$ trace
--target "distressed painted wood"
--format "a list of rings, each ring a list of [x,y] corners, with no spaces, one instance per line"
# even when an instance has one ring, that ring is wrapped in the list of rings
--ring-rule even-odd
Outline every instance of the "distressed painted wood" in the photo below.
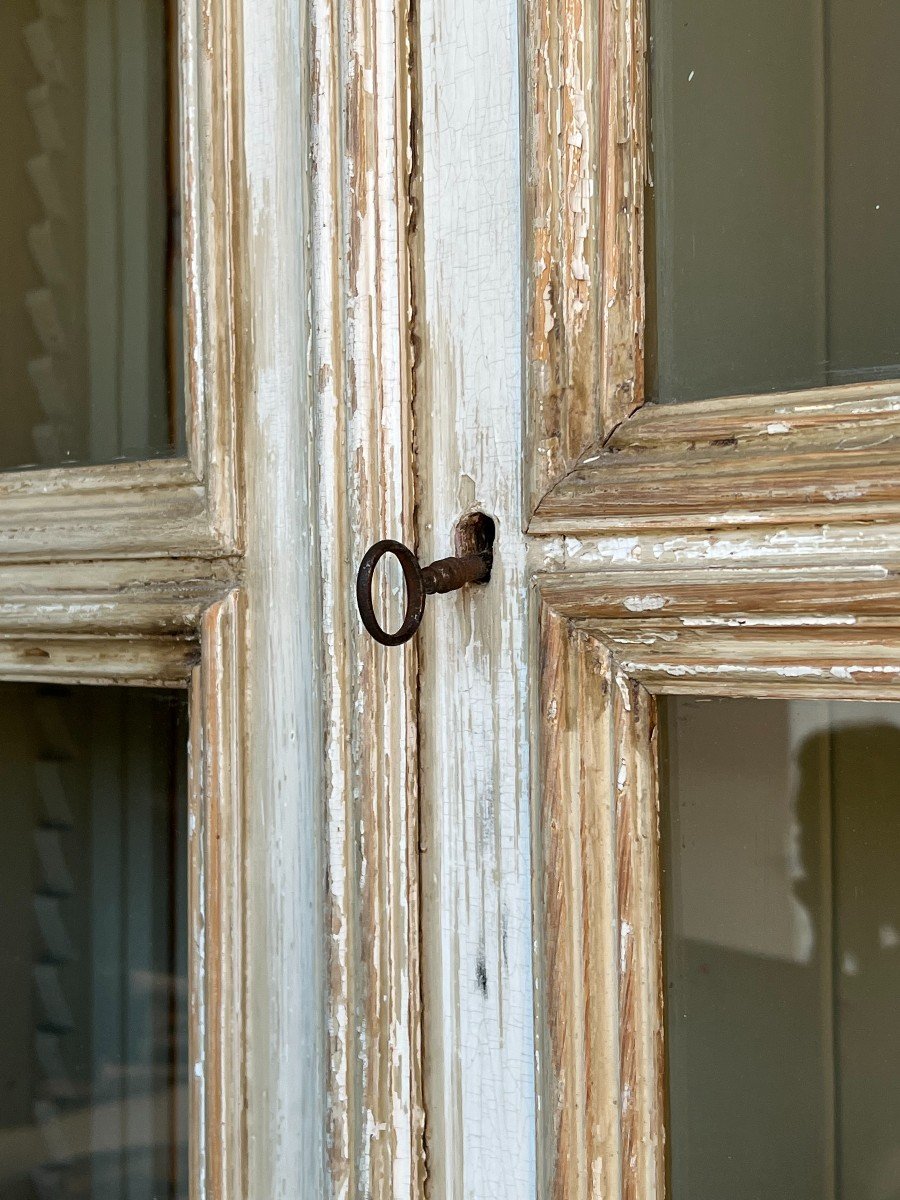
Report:
[[[643,398],[644,287],[642,209],[646,151],[643,6],[526,3],[524,161],[526,440],[517,442],[519,415],[498,348],[509,335],[506,225],[497,208],[520,157],[514,142],[515,106],[493,127],[508,60],[497,46],[507,15],[503,6],[449,7],[430,0],[420,10],[421,135],[412,192],[420,203],[421,283],[414,295],[415,335],[422,338],[416,409],[422,547],[427,556],[448,551],[453,520],[473,506],[500,515],[499,610],[484,609],[489,593],[452,599],[428,615],[420,640],[423,837],[423,966],[428,1167],[434,1195],[505,1195],[533,1189],[509,1162],[495,1098],[503,1080],[502,1120],[517,1119],[524,1107],[514,1064],[497,1052],[505,1033],[484,990],[494,933],[491,909],[505,910],[514,877],[491,849],[522,809],[509,764],[517,688],[531,688],[539,758],[534,795],[537,959],[538,1151],[534,1188],[539,1196],[663,1197],[665,1147],[656,807],[655,694],[670,691],[716,694],[885,696],[895,687],[897,532],[895,385],[710,401],[668,409],[639,408]],[[522,659],[512,595],[530,577],[519,575],[522,515],[529,526],[525,558],[537,575],[543,610],[541,651]],[[612,859],[594,923],[584,889]],[[500,971],[504,1003],[521,992],[522,965]],[[592,991],[585,981],[610,936],[615,942]],[[523,459],[525,501],[518,511],[508,492]],[[590,1123],[605,1096],[616,1119]],[[469,979],[474,945],[479,1000]]]
[[[643,402],[644,274],[644,191],[647,171],[646,26],[643,0],[605,0],[593,6],[580,0],[529,1],[525,4],[526,234],[527,291],[525,339],[531,455],[526,465],[526,506],[529,513],[593,445],[599,444]]]
[[[660,670],[656,605],[689,621],[739,621],[703,644],[730,672],[721,685],[740,692],[739,666],[751,671],[756,689],[844,688],[856,695],[849,679],[777,676],[774,644],[746,633],[745,621],[771,624],[783,660],[791,638],[807,639],[811,660],[843,637],[847,621],[881,621],[896,600],[892,571],[891,387],[792,397],[743,398],[625,419],[642,398],[643,26],[638,7],[527,6],[526,355],[529,439],[520,441],[516,214],[520,160],[514,25],[505,6],[425,2],[402,35],[396,9],[317,8],[317,240],[316,377],[324,430],[325,526],[342,553],[325,567],[329,666],[330,877],[335,889],[330,979],[330,1167],[343,1193],[406,1186],[423,1173],[411,1138],[375,1177],[381,1127],[362,1138],[357,1098],[369,1095],[370,1047],[415,974],[400,956],[401,983],[371,1020],[365,1002],[385,940],[409,935],[408,911],[380,900],[360,926],[346,900],[392,816],[379,789],[396,786],[396,761],[411,765],[410,724],[419,715],[420,769],[400,801],[418,790],[421,807],[421,971],[427,1188],[440,1196],[585,1195],[605,1171],[612,1196],[662,1196],[661,1019],[653,694],[688,677]],[[344,557],[392,529],[417,538],[424,558],[449,551],[455,519],[475,507],[499,518],[497,600],[488,589],[432,605],[419,639],[418,660],[369,658],[351,636],[355,617],[340,605],[353,578]],[[529,857],[550,919],[544,924],[536,985],[538,1050],[554,1066],[541,1068],[538,1160],[532,1142],[531,1044],[519,1021],[532,971],[508,934],[530,925]],[[567,699],[567,736],[542,728],[537,843],[526,841],[528,690],[539,714]],[[539,568],[551,635],[567,642],[558,673],[527,658],[526,559]],[[580,997],[577,965],[586,938],[614,939],[599,993]],[[370,778],[368,748],[355,760],[354,668],[382,763]],[[605,896],[611,924],[596,931],[582,890],[613,857]],[[592,765],[611,782],[597,807],[573,798],[574,770]],[[596,1072],[604,1070],[616,1128],[590,1126]],[[698,693],[710,687],[696,635],[683,633],[684,659]],[[584,661],[599,663],[616,685],[606,716]],[[381,698],[401,708],[402,736],[389,757]],[[892,626],[872,625],[871,663],[887,666]],[[388,1130],[408,1128],[404,1072]],[[418,674],[418,708],[403,705],[407,669]],[[414,447],[417,494],[397,488]],[[408,109],[397,103],[397,63],[408,70]],[[402,856],[389,877],[414,890]],[[388,500],[380,510],[367,490],[372,475]],[[396,408],[378,390],[384,378],[397,383]],[[535,504],[529,548],[517,532]],[[611,1148],[609,1165],[595,1160],[593,1140]],[[520,505],[515,475],[524,465],[527,497]],[[335,114],[352,162],[336,150]],[[410,157],[398,154],[395,137],[410,138]],[[574,1104],[553,1105],[556,1084]],[[369,934],[367,962],[353,956]],[[364,87],[356,82],[361,43]]]
[[[535,802],[541,831],[540,868],[543,886],[538,911],[538,1028],[549,1043],[539,1062],[540,1094],[539,1144],[543,1160],[540,1194],[565,1199],[600,1195],[630,1199],[664,1196],[663,1017],[659,901],[655,708],[652,696],[620,669],[602,639],[542,604],[538,730],[539,779]]]
[[[799,439],[808,452],[841,439],[841,445],[868,444],[875,436],[896,435],[900,400],[900,382],[866,383],[763,395],[741,396],[679,404],[647,406],[614,432],[607,445],[618,452],[633,453],[694,445],[757,445],[766,453],[775,445]]]
[[[623,670],[649,687],[675,694],[691,692],[714,695],[828,695],[842,688],[846,698],[896,697],[900,673],[897,638],[898,621],[895,617],[872,618],[861,628],[840,623],[821,625],[784,619],[764,627],[709,623],[702,627],[675,628],[672,623],[642,621],[640,630],[628,631],[616,626],[604,631]]]
[[[201,661],[192,674],[190,686],[189,873],[191,936],[189,945],[191,1093],[192,1138],[190,1143],[191,1197],[236,1200],[254,1194],[248,1190],[248,1005],[255,997],[248,971],[246,921],[250,842],[247,836],[247,804],[250,796],[246,776],[246,595],[234,590],[204,612],[201,631]]]
[[[188,459],[9,474],[0,479],[0,675],[4,678],[186,685],[191,697],[191,1188],[192,1200],[302,1199],[326,1195],[323,759],[316,428],[309,384],[309,265],[306,141],[308,31],[305,9],[289,0],[231,0],[223,6],[185,0],[179,4],[186,276]]]
[[[181,0],[177,10],[181,93],[184,286],[186,333],[185,364],[188,442],[188,458],[138,463],[28,471],[6,474],[0,482],[0,554],[33,560],[53,558],[168,555],[174,554],[215,556],[234,552],[241,540],[237,414],[242,383],[242,338],[234,336],[245,324],[240,266],[244,238],[240,203],[243,122],[240,118],[240,31],[238,2],[211,6],[204,0]]]
[[[170,555],[174,552],[219,555],[224,551],[208,523],[205,489],[190,464],[180,459],[87,468],[64,468],[0,475],[0,551],[6,560],[39,561],[54,558],[99,558],[116,554],[122,556]]]
[[[692,566],[658,570],[636,567],[632,572],[620,571],[599,574],[576,572],[549,577],[543,593],[568,614],[593,620],[640,618],[647,622],[679,619],[687,627],[693,621],[698,629],[718,617],[720,624],[740,628],[741,618],[747,618],[751,627],[758,618],[780,619],[786,624],[808,622],[812,630],[826,617],[835,627],[849,622],[848,637],[858,617],[895,612],[900,598],[900,576],[886,567],[847,567],[834,562],[826,566],[773,567],[766,571],[738,566],[698,569]]]
[[[537,1002],[539,1123],[545,1135],[539,1139],[538,1196],[556,1198],[620,1195],[623,1167],[620,1134],[619,964],[620,942],[617,887],[616,774],[611,748],[614,735],[614,680],[609,653],[596,638],[572,630],[566,619],[543,605],[539,614],[538,772],[535,791],[536,847],[536,996]]]
[[[428,1194],[436,1198],[514,1200],[535,1194],[535,1122],[527,662],[529,628],[519,476],[522,463],[520,88],[518,12],[515,4],[426,0],[418,4],[418,169],[414,184],[418,281],[415,304],[417,359],[415,416],[419,548],[425,561],[454,551],[454,525],[465,513],[481,509],[498,525],[491,584],[438,598],[429,607],[419,637],[419,701],[423,932],[422,966]]]
[[[525,3],[526,53],[520,62],[517,6],[495,0],[314,0],[308,12],[294,0],[201,0],[183,5],[189,432],[187,460],[0,477],[0,676],[104,682],[187,682],[192,694],[195,1086],[193,1107],[195,1199],[292,1198],[662,1198],[664,1148],[654,714],[656,694],[897,697],[900,511],[895,485],[897,387],[889,385],[641,410],[643,345],[644,25],[638,1]],[[497,567],[490,586],[433,602],[416,645],[383,652],[362,635],[352,603],[353,570],[372,539],[397,535],[430,558],[451,551],[455,521],[478,508],[498,521]],[[528,432],[522,437],[523,340]]]
[[[327,1156],[332,1192],[347,1199],[421,1197],[425,1174],[420,1040],[418,764],[415,720],[418,702],[417,646],[387,653],[364,633],[352,602],[355,569],[370,543],[386,536],[415,544],[413,449],[413,291],[411,241],[414,215],[409,182],[413,169],[411,10],[405,1],[318,0],[312,5],[313,131],[312,235],[314,260],[313,365],[320,435],[322,620],[324,625],[325,805],[327,828]]]
[[[195,643],[188,639],[172,638],[123,638],[113,642],[106,638],[82,638],[60,635],[0,636],[0,678],[17,681],[40,680],[48,682],[114,683],[150,686],[184,686],[199,656]]]
[[[250,328],[234,332],[240,347],[241,398],[237,432],[244,463],[244,583],[247,599],[244,682],[248,699],[244,724],[248,800],[244,833],[248,879],[245,910],[247,1043],[245,1048],[247,1157],[243,1185],[246,1196],[280,1200],[319,1200],[327,1194],[325,1136],[325,880],[323,777],[323,669],[320,567],[323,551],[318,536],[316,418],[310,379],[309,303],[312,273],[309,255],[308,81],[300,67],[311,53],[306,8],[289,0],[235,0],[239,57],[232,81],[232,116],[241,132],[242,156],[229,169],[237,171],[241,296],[250,318]]]
[[[613,768],[615,772],[616,892],[619,968],[619,1091],[621,1114],[622,1200],[663,1200],[665,1184],[665,1122],[663,1022],[663,977],[658,850],[658,795],[656,753],[656,713],[652,696],[618,667],[613,678]]]
[[[638,559],[611,578],[599,570],[538,575],[540,656],[536,662],[538,771],[534,800],[540,829],[537,972],[541,1164],[538,1194],[575,1200],[598,1194],[623,1198],[664,1197],[665,1131],[662,956],[659,893],[655,695],[664,694],[900,700],[900,599],[892,589],[873,601],[870,566],[853,573],[846,564],[810,556],[799,565],[781,564],[767,573],[746,570],[738,560],[731,569],[701,570],[696,563],[649,567]],[[592,1107],[618,1116],[601,1149],[595,1142],[603,1126],[586,1118]],[[620,1176],[597,1183],[589,1172],[619,1162]],[[885,557],[876,533],[868,552]],[[611,1077],[610,1055],[614,1050],[618,1061]],[[584,901],[590,879],[592,904]]]
[[[232,588],[241,574],[232,562],[199,563],[192,559],[175,560],[121,560],[0,565],[0,636],[25,633],[76,635],[81,638],[147,637],[192,637],[196,638],[204,611]]]
[[[606,449],[588,456],[541,503],[529,529],[536,534],[568,533],[583,536],[610,531],[661,528],[712,528],[875,519],[894,520],[900,512],[900,496],[894,466],[900,443],[897,385],[862,385],[769,397],[741,397],[646,409],[619,428]]]

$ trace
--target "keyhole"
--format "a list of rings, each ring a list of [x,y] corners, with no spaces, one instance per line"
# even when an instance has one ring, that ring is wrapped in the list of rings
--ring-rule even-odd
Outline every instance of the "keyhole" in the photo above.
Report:
[[[456,554],[461,557],[479,553],[493,552],[496,535],[496,523],[493,518],[480,511],[464,515],[457,523],[455,529],[455,544]]]

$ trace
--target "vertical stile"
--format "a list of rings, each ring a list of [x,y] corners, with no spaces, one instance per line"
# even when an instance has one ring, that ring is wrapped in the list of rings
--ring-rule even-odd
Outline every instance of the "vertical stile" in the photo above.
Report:
[[[615,677],[613,754],[617,815],[620,1048],[622,1122],[623,1200],[664,1200],[664,1108],[662,1088],[663,1050],[661,930],[658,846],[658,807],[656,753],[656,708],[654,698],[642,687],[617,670]]]

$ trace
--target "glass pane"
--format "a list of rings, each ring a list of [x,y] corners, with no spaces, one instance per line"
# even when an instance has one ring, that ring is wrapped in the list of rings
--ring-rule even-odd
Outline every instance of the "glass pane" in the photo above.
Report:
[[[900,3],[885,0],[650,0],[653,187],[647,189],[652,229],[649,266],[652,318],[648,338],[650,395],[664,402],[900,377],[900,315],[896,285],[900,264],[900,71],[893,69],[900,44]]]
[[[5,1200],[187,1200],[187,985],[186,714],[182,693],[89,687],[66,689],[0,683],[0,914],[0,1196]]]
[[[172,0],[2,0],[0,14],[0,262],[0,469],[143,458],[183,451],[181,288],[176,52]]]
[[[671,1200],[886,1200],[900,1195],[900,716],[900,705],[884,704],[677,699],[665,703],[663,719],[664,810],[662,820]]]

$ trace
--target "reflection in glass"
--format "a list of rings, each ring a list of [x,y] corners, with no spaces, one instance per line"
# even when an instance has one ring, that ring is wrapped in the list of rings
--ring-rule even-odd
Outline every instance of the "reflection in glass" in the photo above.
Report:
[[[664,703],[662,829],[669,1104],[669,1163],[671,1200],[888,1200],[900,1196],[900,746],[900,705],[885,704],[677,699]]]
[[[900,315],[896,284],[900,267],[900,72],[894,68],[900,43],[900,3],[885,0],[650,0],[653,186],[646,190],[651,226],[649,277],[651,296],[649,395],[666,402],[900,377]]]
[[[0,1197],[4,1200],[187,1200],[187,989],[186,717],[182,694],[154,690],[0,684],[0,914]]]
[[[0,11],[0,263],[0,469],[145,458],[183,450],[179,167],[174,0],[3,0]]]

